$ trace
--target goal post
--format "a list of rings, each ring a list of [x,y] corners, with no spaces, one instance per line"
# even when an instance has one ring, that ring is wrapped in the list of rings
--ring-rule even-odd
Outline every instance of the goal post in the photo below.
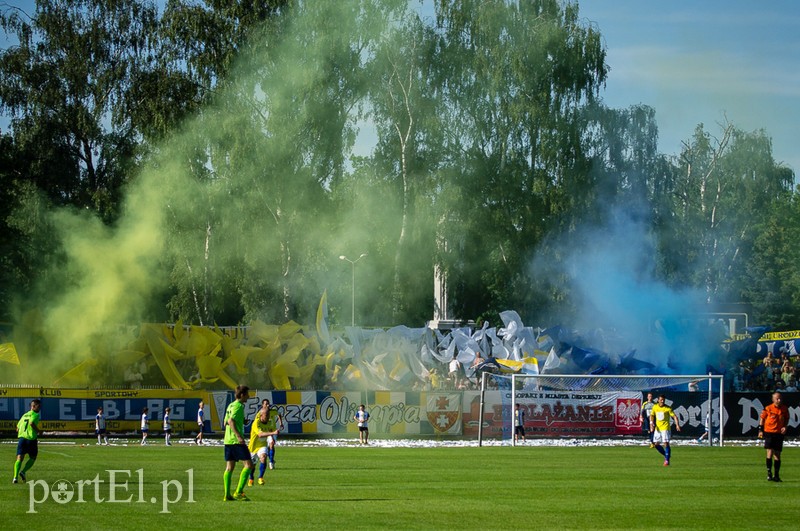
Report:
[[[724,377],[720,375],[566,375],[492,374],[484,372],[481,377],[480,406],[480,418],[483,419],[490,385],[499,392],[500,405],[495,405],[495,409],[502,412],[503,438],[510,438],[513,445],[517,443],[514,434],[514,412],[519,402],[526,410],[525,428],[532,428],[532,435],[556,437],[606,436],[639,437],[643,434],[638,420],[644,392],[652,392],[657,396],[661,390],[683,385],[706,387],[707,399],[701,406],[689,406],[687,410],[692,411],[692,429],[696,429],[699,419],[709,435],[704,444],[712,445],[715,437],[715,429],[719,429],[718,442],[721,447],[724,442]],[[483,442],[483,421],[478,426],[479,447]]]

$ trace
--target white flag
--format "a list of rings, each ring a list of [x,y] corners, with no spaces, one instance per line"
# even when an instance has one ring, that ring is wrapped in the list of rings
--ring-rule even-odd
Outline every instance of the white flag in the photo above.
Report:
[[[551,370],[554,370],[560,366],[560,359],[557,355],[553,346],[550,351],[550,352],[541,371],[542,374],[546,373]]]

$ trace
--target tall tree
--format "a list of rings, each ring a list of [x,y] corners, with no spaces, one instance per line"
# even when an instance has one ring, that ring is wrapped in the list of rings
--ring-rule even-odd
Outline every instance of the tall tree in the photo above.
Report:
[[[800,211],[796,194],[787,193],[785,197],[771,202],[761,211],[765,213],[756,220],[757,234],[754,241],[752,254],[746,261],[747,274],[742,291],[742,300],[752,304],[754,322],[768,324],[778,329],[794,330],[800,328],[800,259],[800,251],[796,243],[800,237]]]
[[[536,306],[534,284],[527,262],[537,244],[550,229],[560,226],[568,230],[586,202],[588,165],[582,150],[583,108],[595,99],[606,78],[605,52],[598,31],[580,20],[577,4],[545,0],[522,2],[464,0],[455,2],[437,2],[437,14],[443,50],[441,88],[448,103],[451,130],[447,136],[451,160],[461,161],[448,184],[448,196],[460,199],[461,204],[446,207],[460,213],[448,226],[446,236],[453,254],[449,262],[470,289],[454,295],[462,315],[474,315],[483,307],[496,311],[512,306],[530,312]]]
[[[356,135],[353,130],[360,90],[362,53],[371,28],[363,19],[370,16],[357,1],[337,4],[303,4],[279,17],[248,29],[227,78],[216,80],[212,102],[182,138],[203,161],[190,178],[208,194],[209,202],[205,209],[182,208],[179,215],[188,231],[172,235],[182,241],[173,248],[192,253],[188,260],[177,255],[173,263],[198,281],[183,284],[173,299],[173,307],[185,311],[196,307],[197,282],[210,282],[210,293],[219,303],[234,304],[235,300],[221,301],[219,293],[234,290],[244,316],[279,320],[298,318],[299,308],[310,307],[306,299],[311,291],[318,302],[320,291],[314,278],[323,249],[329,246],[330,235],[324,235],[329,189],[345,172],[346,156]],[[208,218],[203,222],[197,216],[203,211]],[[209,275],[198,276],[198,271],[209,271]]]
[[[369,87],[369,101],[370,115],[375,123],[379,139],[375,155],[386,172],[386,178],[395,185],[399,214],[392,267],[391,293],[392,321],[399,323],[410,317],[416,299],[410,286],[428,287],[422,315],[430,316],[432,286],[408,283],[408,271],[432,271],[432,262],[420,264],[414,256],[430,256],[432,251],[430,245],[435,236],[435,228],[429,225],[427,215],[436,188],[435,171],[441,155],[440,151],[442,126],[438,116],[439,94],[435,84],[438,76],[435,37],[430,27],[426,27],[419,15],[409,10],[396,13],[397,21],[388,19],[388,29],[376,43],[373,57],[368,68],[374,82]]]
[[[793,172],[774,161],[772,154],[771,141],[764,131],[745,132],[728,123],[723,123],[718,138],[706,131],[702,124],[697,127],[692,138],[685,142],[678,160],[678,174],[673,191],[672,219],[667,222],[674,237],[672,247],[663,249],[664,259],[681,283],[703,289],[708,303],[737,302],[746,282],[745,265],[751,256],[753,243],[757,235],[758,221],[763,215],[764,209],[790,192],[794,177]]]
[[[121,187],[131,173],[131,164],[139,136],[122,104],[132,88],[131,81],[140,71],[149,69],[153,60],[154,38],[158,18],[156,3],[137,0],[37,0],[35,13],[30,16],[18,10],[6,11],[0,20],[5,31],[14,35],[18,43],[0,54],[0,99],[2,110],[10,115],[15,138],[23,149],[30,144],[33,150],[42,144],[69,157],[70,178],[56,180],[56,193],[62,202],[93,209],[104,219],[111,220],[118,214]],[[65,170],[51,159],[45,172]],[[42,188],[49,189],[46,180]]]

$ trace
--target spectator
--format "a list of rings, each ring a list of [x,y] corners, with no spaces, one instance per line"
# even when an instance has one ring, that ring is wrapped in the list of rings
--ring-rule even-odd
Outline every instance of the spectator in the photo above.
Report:
[[[480,383],[480,375],[476,368],[486,361],[482,356],[480,350],[478,350],[474,359],[470,366],[471,375],[477,388]]]
[[[788,385],[789,381],[791,380],[794,375],[794,368],[791,366],[785,366],[781,375],[781,379],[783,380],[784,384]]]
[[[460,381],[461,365],[457,358],[457,353],[454,353],[452,359],[449,364],[449,372],[448,376],[451,381],[453,390],[459,388]]]
[[[793,376],[784,390],[787,392],[797,392],[797,384],[796,380]]]
[[[442,386],[442,376],[437,368],[432,368],[430,372],[430,383],[432,390],[441,390]]]
[[[480,349],[479,351],[477,351],[476,355],[471,365],[472,368],[474,368],[486,361],[482,356]]]
[[[766,356],[767,357],[764,357],[762,362],[765,368],[771,368],[773,365],[774,359],[772,353],[773,352],[768,352]]]

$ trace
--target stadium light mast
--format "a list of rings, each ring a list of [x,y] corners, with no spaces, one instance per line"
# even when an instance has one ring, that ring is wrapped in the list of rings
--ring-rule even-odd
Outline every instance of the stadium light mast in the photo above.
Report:
[[[355,265],[358,261],[367,256],[367,253],[361,253],[359,257],[354,260],[349,260],[346,256],[342,255],[339,256],[339,259],[350,263],[352,267],[352,295],[351,318],[351,326],[355,326]]]

